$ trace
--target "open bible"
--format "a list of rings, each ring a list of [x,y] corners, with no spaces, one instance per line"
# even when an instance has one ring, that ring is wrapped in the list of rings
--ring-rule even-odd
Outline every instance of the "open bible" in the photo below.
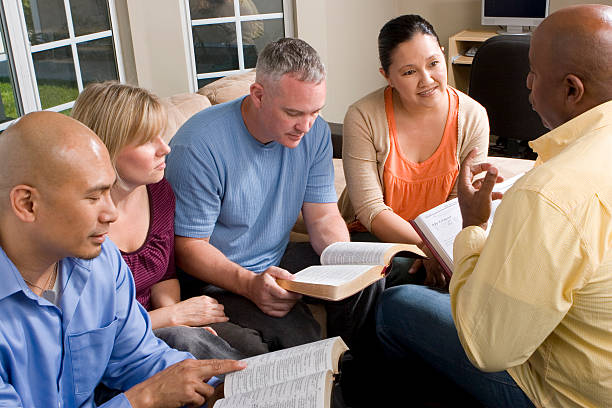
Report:
[[[453,270],[453,246],[455,238],[462,229],[463,225],[462,217],[457,198],[455,198],[439,205],[421,214],[416,219],[409,221],[415,230],[443,268],[446,274],[449,280]],[[495,185],[493,191],[504,192],[508,190],[524,173],[515,176]],[[488,221],[487,232],[490,230],[495,212],[501,200],[495,200],[492,204],[491,214]]]
[[[331,404],[332,389],[334,378],[339,372],[339,360],[341,356],[348,348],[339,336],[245,359],[247,366],[244,370],[228,374],[225,378],[224,390],[225,398],[217,401],[213,407],[217,408],[329,408]]]
[[[400,253],[415,257],[425,257],[424,253],[416,245],[387,243],[357,242],[337,242],[328,246],[321,255],[321,265],[313,266],[307,268],[294,274],[295,280],[289,280],[277,279],[278,284],[284,289],[327,300],[341,300],[357,292],[384,277],[393,257]]]

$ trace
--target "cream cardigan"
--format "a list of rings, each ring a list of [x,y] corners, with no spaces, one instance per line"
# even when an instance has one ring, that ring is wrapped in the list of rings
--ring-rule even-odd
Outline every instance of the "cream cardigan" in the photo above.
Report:
[[[392,210],[384,202],[384,188],[383,177],[384,167],[390,148],[389,131],[385,109],[384,94],[384,87],[364,97],[349,107],[344,120],[343,131],[343,148],[342,157],[346,183],[346,187],[339,200],[338,204],[345,221],[350,222],[356,218],[371,232],[371,222],[382,210]],[[473,148],[478,147],[479,153],[476,162],[486,161],[489,141],[489,127],[487,113],[483,107],[464,93],[455,90],[459,96],[458,109],[458,126],[457,159],[460,164]],[[456,187],[454,187],[450,197],[455,195]]]

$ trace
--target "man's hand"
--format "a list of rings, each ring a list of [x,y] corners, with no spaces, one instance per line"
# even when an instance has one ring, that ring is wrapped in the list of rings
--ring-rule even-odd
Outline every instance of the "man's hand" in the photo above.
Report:
[[[213,396],[215,389],[205,382],[213,376],[244,369],[247,363],[233,360],[197,360],[187,359],[171,366],[125,392],[125,396],[134,408],[176,408],[184,406],[191,407],[200,407]]]
[[[498,176],[498,170],[489,163],[484,163],[474,164],[473,161],[477,153],[477,149],[473,149],[462,163],[457,182],[458,200],[463,220],[463,228],[470,226],[479,226],[486,230],[488,220],[491,213],[491,208],[492,200],[502,198],[502,193],[492,191],[496,182],[501,180]],[[473,177],[485,170],[487,173],[484,178],[473,183]]]
[[[172,310],[173,322],[177,325],[183,325],[195,327],[218,322],[225,322],[229,320],[224,313],[224,306],[218,303],[216,299],[206,296],[197,296],[178,303],[171,306]]]
[[[284,269],[272,266],[263,272],[257,275],[253,276],[248,286],[248,292],[247,297],[252,301],[265,313],[274,317],[283,317],[290,311],[298,300],[301,299],[301,295],[284,289],[277,284],[276,279],[280,279],[293,280],[293,275]]]

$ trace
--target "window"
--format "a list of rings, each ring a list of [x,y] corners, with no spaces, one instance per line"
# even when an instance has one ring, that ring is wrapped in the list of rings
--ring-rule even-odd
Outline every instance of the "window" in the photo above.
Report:
[[[116,20],[114,13],[114,0],[0,0],[2,7],[2,34],[4,53],[0,55],[0,87],[5,118],[0,125],[0,129],[5,129],[13,119],[26,113],[42,109],[68,113],[82,88],[92,82],[123,79],[123,70],[120,58],[119,43],[112,28]],[[13,102],[8,96],[13,91]]]
[[[0,125],[3,129],[9,125],[4,126],[2,125],[17,118],[21,112],[18,102],[13,71],[13,67],[14,65],[10,59],[11,57],[7,51],[4,28],[0,26],[0,44],[1,48],[0,53]]]
[[[255,67],[258,53],[268,43],[282,37],[293,35],[292,15],[290,1],[284,0],[189,0],[189,6],[192,34],[194,71],[196,75],[197,89],[220,77],[247,71]]]

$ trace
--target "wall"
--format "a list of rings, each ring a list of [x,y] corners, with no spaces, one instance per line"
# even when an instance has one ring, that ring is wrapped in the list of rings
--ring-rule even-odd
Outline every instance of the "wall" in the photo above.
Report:
[[[188,42],[191,30],[187,28],[187,19],[183,1],[155,0],[128,0],[127,7],[137,82],[139,86],[152,90],[162,97],[193,90],[193,72],[191,58],[188,46]]]
[[[550,12],[553,12],[561,8],[566,7],[571,5],[588,4],[598,3],[599,4],[609,5],[612,6],[612,0],[550,0]]]
[[[480,28],[484,27],[480,24],[481,4],[481,0],[401,0],[399,3],[399,14],[419,14],[432,23],[436,30],[444,47],[448,48],[448,38],[454,34],[466,28]],[[588,4],[596,2],[596,0],[549,0],[550,12],[553,12],[559,9],[570,5],[579,4]],[[612,0],[608,2],[612,5]]]
[[[348,106],[361,97],[385,84],[378,71],[379,66],[376,40],[379,30],[386,21],[401,14],[420,14],[433,24],[444,47],[448,48],[448,38],[457,32],[467,28],[483,28],[480,24],[480,14],[481,0],[379,0],[375,2],[367,0],[296,0],[296,35],[307,41],[319,51],[328,69],[328,91],[327,104],[321,114],[329,121],[341,123]],[[550,12],[570,5],[592,3],[597,0],[550,0]],[[601,2],[612,5],[612,1],[606,0]]]
[[[417,13],[422,15],[434,25],[445,48],[450,36],[464,28],[480,28],[480,0],[294,0],[295,10],[295,33],[318,50],[328,70],[328,92],[327,103],[321,114],[329,121],[342,123],[347,107],[354,101],[386,83],[378,71],[379,66],[376,40],[379,30],[386,21],[401,14]],[[116,0],[120,34],[122,39],[122,51],[127,81],[148,88],[162,96],[189,91],[193,89],[191,59],[185,45],[191,30],[181,28],[186,27],[184,2],[176,0]],[[594,0],[550,0],[550,12],[572,4],[588,4]],[[602,3],[612,4],[612,0],[607,0]]]
[[[342,122],[348,105],[360,97],[385,84],[384,80],[378,71],[377,45],[376,41],[379,29],[384,23],[398,14],[398,0],[379,0],[375,2],[368,0],[296,0],[296,35],[308,42],[319,51],[328,71],[327,91],[327,103],[321,114],[327,121]]]
[[[131,29],[129,18],[129,14],[127,6],[127,0],[115,0],[116,12],[118,23],[118,27],[114,27],[118,30],[121,47],[121,56],[123,63],[125,76],[124,81],[130,84],[137,85],[138,81],[134,56],[133,44],[132,40]]]

